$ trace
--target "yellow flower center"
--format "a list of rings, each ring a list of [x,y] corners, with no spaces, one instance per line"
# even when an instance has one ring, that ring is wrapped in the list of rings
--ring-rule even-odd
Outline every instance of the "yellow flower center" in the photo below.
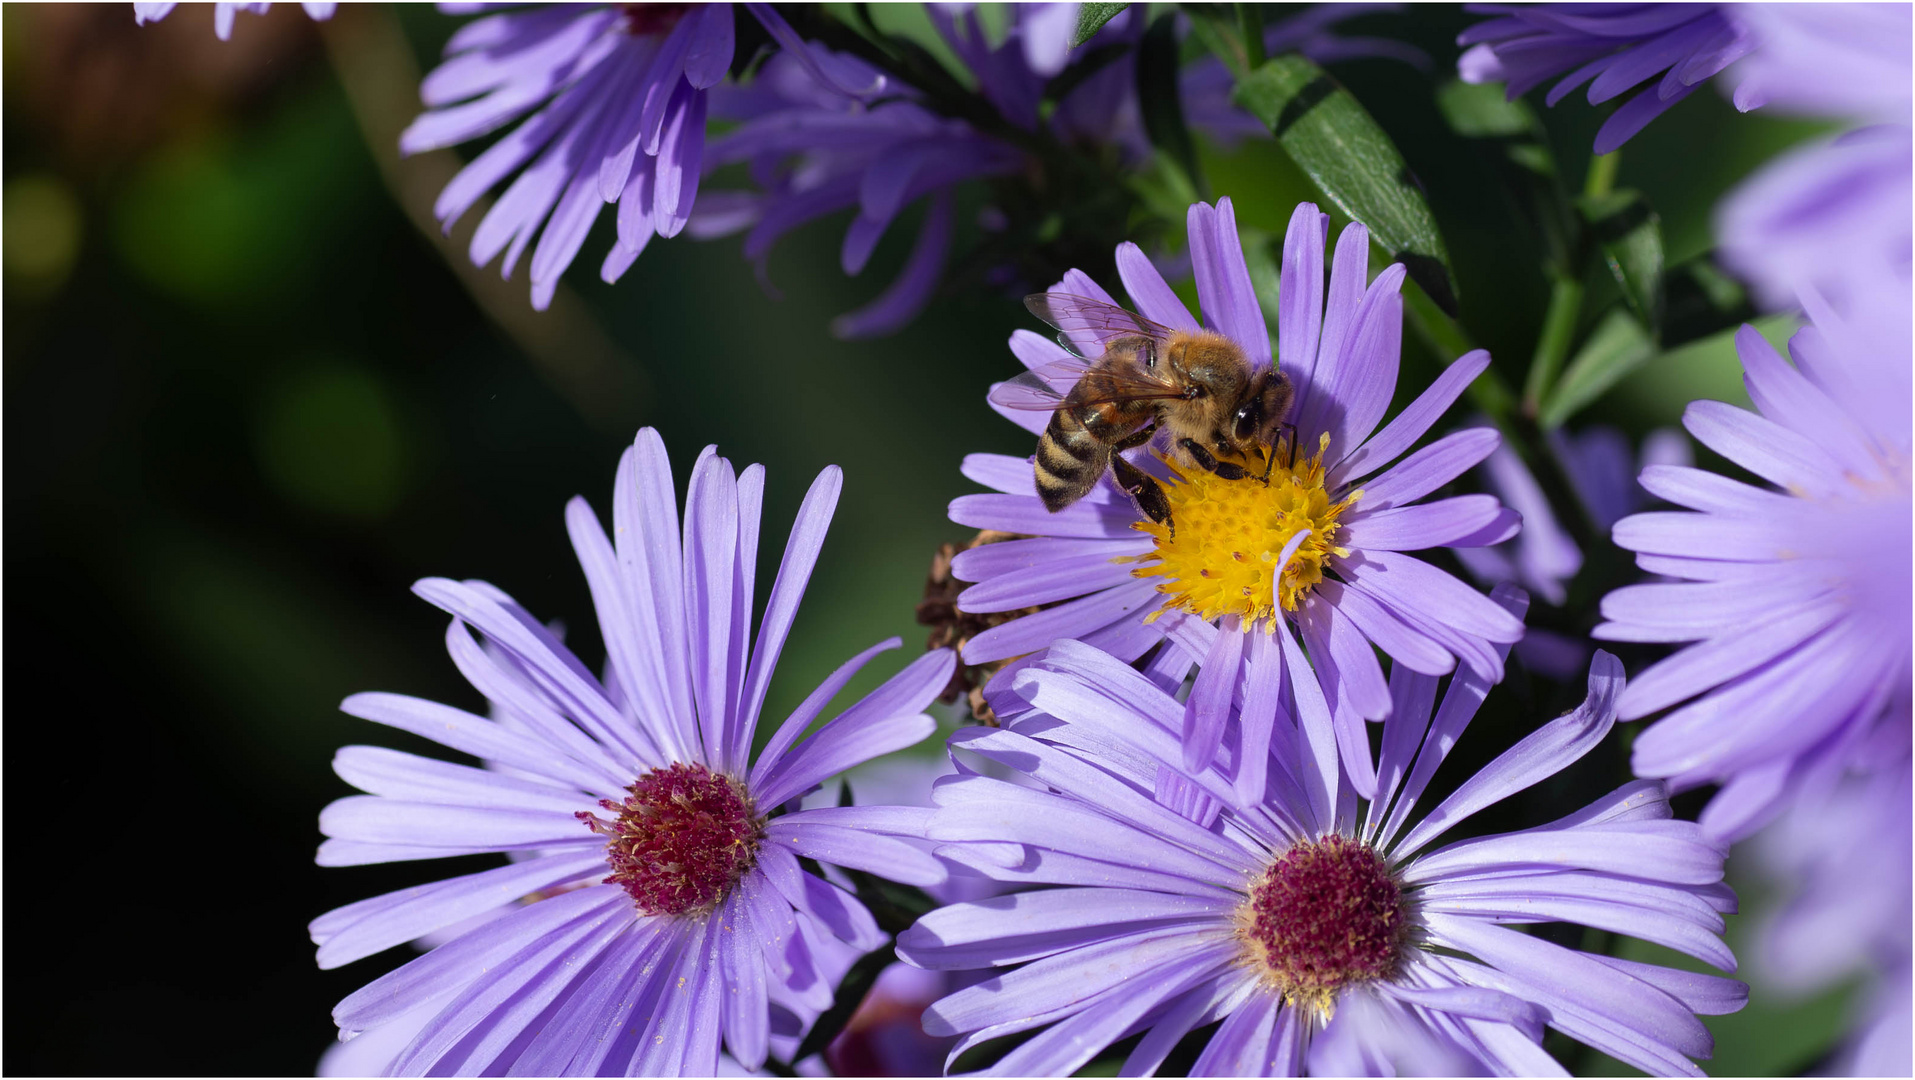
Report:
[[[1335,545],[1340,516],[1362,496],[1360,489],[1335,502],[1325,489],[1323,460],[1330,441],[1325,433],[1314,457],[1297,462],[1284,441],[1243,462],[1247,477],[1230,481],[1208,470],[1169,460],[1174,475],[1163,485],[1174,528],[1145,519],[1133,526],[1155,538],[1155,548],[1133,572],[1136,577],[1161,577],[1157,589],[1170,597],[1152,619],[1168,610],[1184,610],[1210,621],[1231,614],[1240,616],[1246,628],[1255,619],[1293,610],[1323,577],[1323,564],[1331,555],[1348,556],[1348,550]],[[1307,534],[1278,572],[1286,545],[1307,529]],[[1277,455],[1266,484],[1262,475],[1270,453]]]

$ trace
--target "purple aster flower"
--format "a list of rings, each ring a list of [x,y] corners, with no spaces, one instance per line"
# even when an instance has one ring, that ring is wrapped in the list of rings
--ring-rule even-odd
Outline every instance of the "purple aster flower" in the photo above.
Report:
[[[1439,681],[1398,664],[1390,687],[1398,706],[1385,723],[1379,797],[1365,805],[1351,788],[1323,693],[1287,628],[1250,640],[1283,658],[1278,674],[1243,687],[1243,712],[1275,731],[1274,753],[1238,757],[1236,744],[1215,763],[1187,774],[1179,768],[1183,706],[1122,660],[1077,642],[1061,642],[1016,680],[1035,710],[1006,730],[963,729],[950,745],[1026,774],[1041,790],[970,774],[940,784],[928,832],[943,855],[1003,880],[1051,888],[938,909],[899,937],[899,955],[927,969],[1015,968],[942,1000],[926,1012],[927,1031],[963,1035],[958,1051],[1012,1033],[1037,1031],[985,1073],[1067,1075],[1117,1041],[1141,1034],[1122,1072],[1150,1076],[1188,1033],[1219,1020],[1191,1075],[1542,1075],[1563,1071],[1538,1045],[1545,1025],[1653,1074],[1691,1073],[1713,1045],[1698,1016],[1740,1009],[1747,989],[1737,981],[1563,948],[1519,928],[1547,921],[1590,926],[1662,944],[1729,971],[1736,962],[1719,937],[1735,895],[1721,883],[1723,855],[1692,823],[1672,819],[1662,784],[1638,780],[1556,821],[1519,831],[1437,843],[1479,811],[1551,777],[1594,748],[1611,728],[1624,673],[1615,658],[1598,653],[1583,706],[1542,726],[1418,817],[1434,774],[1490,689],[1480,673],[1459,668],[1432,717]],[[1257,798],[1244,800],[1240,773],[1255,768]],[[1498,594],[1520,612],[1520,591]]]
[[[1378,428],[1396,389],[1404,266],[1390,264],[1368,285],[1369,235],[1360,223],[1343,230],[1324,292],[1328,216],[1309,203],[1297,206],[1285,240],[1275,352],[1245,264],[1229,199],[1189,210],[1189,243],[1204,322],[1194,318],[1135,244],[1122,244],[1115,255],[1120,275],[1138,313],[1176,331],[1208,327],[1240,345],[1256,369],[1278,363],[1297,391],[1290,415],[1297,442],[1265,451],[1276,459],[1267,484],[1257,474],[1236,481],[1165,455],[1170,446],[1140,447],[1128,457],[1162,483],[1176,529],[1150,521],[1115,485],[1101,480],[1085,498],[1052,514],[1036,493],[1031,459],[978,453],[965,458],[964,474],[995,491],[954,500],[949,515],[956,523],[1026,536],[958,554],[952,574],[974,584],[957,601],[966,612],[997,613],[1049,606],[975,635],[962,650],[968,664],[1016,658],[1065,638],[1085,641],[1130,662],[1167,637],[1153,664],[1164,679],[1180,683],[1194,661],[1203,665],[1189,705],[1185,763],[1202,768],[1224,737],[1225,716],[1243,668],[1252,680],[1268,678],[1277,654],[1252,644],[1293,619],[1319,666],[1357,791],[1373,795],[1376,781],[1363,722],[1390,714],[1392,698],[1372,644],[1408,668],[1432,676],[1448,673],[1459,659],[1494,683],[1503,676],[1502,646],[1522,637],[1522,622],[1456,578],[1406,552],[1437,547],[1481,547],[1513,536],[1520,519],[1488,494],[1420,501],[1485,459],[1500,443],[1494,429],[1475,428],[1448,435],[1402,458],[1490,362],[1481,349],[1459,359],[1391,422]],[[1055,341],[1021,329],[1010,340],[1013,354],[1037,370],[1071,355]],[[1074,269],[1052,291],[1112,302],[1100,285]],[[1034,436],[1047,424],[1049,414],[994,404]],[[1000,715],[1020,704],[1004,691],[1019,665],[1014,662],[993,678]],[[1071,342],[1081,354],[1097,356],[1099,345],[1087,337]]]
[[[502,275],[509,277],[530,246],[533,307],[544,309],[605,204],[616,203],[617,242],[601,266],[602,280],[616,282],[654,236],[674,237],[689,220],[698,190],[706,132],[707,91],[725,77],[734,53],[733,5],[715,4],[555,5],[489,15],[463,26],[446,45],[448,59],[423,80],[420,95],[429,109],[401,134],[401,152],[414,153],[458,145],[524,120],[468,164],[442,191],[433,212],[447,230],[486,193],[509,177],[516,177],[485,214],[471,240],[470,257],[479,266],[501,256]],[[809,55],[787,25],[765,4],[753,8],[776,39]]]
[[[823,540],[842,480],[835,467],[820,475],[801,506],[753,643],[750,631],[764,470],[755,464],[738,474],[709,447],[692,470],[682,537],[669,465],[659,436],[645,428],[620,463],[611,540],[582,498],[567,506],[567,524],[593,595],[608,658],[604,679],[595,678],[554,635],[492,585],[427,578],[414,591],[453,615],[447,645],[463,674],[511,724],[399,694],[356,694],[343,704],[349,713],[417,734],[500,767],[482,769],[371,747],[345,747],[334,762],[341,776],[370,794],[339,799],[322,813],[321,865],[350,865],[493,852],[520,852],[518,862],[347,905],[312,922],[322,967],[336,967],[525,896],[539,898],[473,928],[345,998],[333,1014],[347,1037],[422,1012],[429,1017],[393,1065],[394,1071],[712,1074],[722,1045],[747,1069],[763,1063],[772,1034],[790,1034],[831,1003],[833,950],[870,950],[886,940],[867,910],[844,890],[801,869],[801,856],[918,885],[943,880],[943,866],[903,836],[920,835],[927,811],[897,807],[793,808],[796,798],[845,768],[922,740],[936,725],[922,710],[950,677],[949,653],[929,653],[801,742],[800,736],[863,665],[897,639],[865,651],[835,672],[781,724],[754,760],[751,749],[768,684]]]
[[[929,208],[902,271],[871,303],[834,321],[833,332],[848,339],[890,334],[910,321],[926,305],[941,281],[954,233],[954,189],[968,182],[1044,171],[1027,147],[934,111],[917,89],[899,85],[876,107],[823,90],[798,72],[795,60],[773,57],[752,87],[723,87],[713,97],[713,116],[738,121],[738,126],[713,141],[704,159],[708,169],[746,161],[761,192],[712,193],[691,225],[695,236],[715,236],[749,227],[744,250],[762,275],[771,248],[786,232],[817,218],[854,207],[859,211],[845,233],[840,260],[848,276],[861,273],[879,241],[905,207],[926,199]],[[1047,117],[1039,114],[1047,83],[1063,63],[1078,4],[1014,4],[1007,37],[993,45],[974,12],[961,5],[930,5],[929,13],[940,35],[978,80],[980,92],[1009,126],[1082,148],[1114,147],[1121,162],[1134,165],[1150,153],[1135,93],[1135,54],[1127,53],[1086,78]],[[1365,10],[1361,5],[1324,5],[1267,28],[1266,41],[1272,52],[1296,49],[1323,61],[1378,55],[1420,60],[1423,54],[1399,43],[1331,35],[1330,25]],[[1231,83],[1221,64],[1209,59],[1190,65],[1179,75],[1190,124],[1229,140],[1266,129],[1229,101]],[[1126,11],[1105,25],[1085,48],[1135,44],[1146,29],[1140,11]],[[819,49],[812,53],[844,82],[867,80],[878,74],[859,59]],[[1002,213],[991,207],[981,217],[987,229],[1002,227]]]
[[[1639,514],[1618,522],[1612,536],[1646,571],[1676,580],[1621,588],[1604,598],[1598,639],[1692,644],[1640,674],[1621,699],[1620,714],[1630,720],[1673,709],[1635,739],[1632,764],[1639,775],[1668,778],[1677,790],[1707,783],[1723,785],[1700,817],[1709,835],[1729,841],[1747,835],[1783,806],[1790,794],[1828,773],[1881,767],[1880,726],[1908,728],[1911,649],[1910,325],[1905,285],[1856,320],[1842,319],[1810,297],[1814,323],[1790,340],[1793,367],[1751,328],[1742,328],[1736,340],[1755,414],[1710,400],[1690,404],[1683,422],[1696,440],[1775,487],[1753,485],[1693,468],[1651,466],[1640,478],[1648,492],[1688,510]]]
[[[241,11],[263,15],[273,6],[267,2],[219,2],[213,4],[215,34],[221,41],[230,40],[236,14]],[[178,6],[176,2],[155,2],[145,0],[134,3],[136,23],[141,25],[160,21],[166,17]],[[332,16],[338,5],[332,2],[305,2],[300,5],[307,15],[313,20],[326,20]]]
[[[1911,248],[1915,246],[1910,124],[1911,49],[1915,47],[1909,7],[1895,4],[1757,5],[1738,8],[1738,18],[1763,36],[1764,48],[1741,63],[1745,86],[1757,85],[1773,109],[1870,125],[1830,140],[1795,149],[1769,164],[1729,194],[1718,208],[1715,222],[1725,263],[1754,285],[1757,298],[1768,308],[1795,309],[1804,290],[1814,289],[1839,307],[1847,304],[1877,276],[1890,273],[1906,287],[1911,279]]]
[[[1545,96],[1550,107],[1587,82],[1590,104],[1606,102],[1654,78],[1661,77],[1619,107],[1599,129],[1593,150],[1600,155],[1617,149],[1659,115],[1756,47],[1757,37],[1728,10],[1730,5],[1675,3],[1538,4],[1533,6],[1470,4],[1466,10],[1496,17],[1470,27],[1457,37],[1458,45],[1470,46],[1458,62],[1459,75],[1467,83],[1506,81],[1510,100],[1561,75]],[[1738,90],[1735,102],[1745,112],[1761,103]]]

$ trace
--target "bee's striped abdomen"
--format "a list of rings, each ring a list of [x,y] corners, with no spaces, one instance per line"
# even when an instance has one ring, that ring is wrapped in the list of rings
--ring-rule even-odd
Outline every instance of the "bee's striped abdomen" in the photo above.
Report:
[[[1074,409],[1062,408],[1054,413],[1038,444],[1034,470],[1037,489],[1048,510],[1055,512],[1086,495],[1108,467],[1109,450],[1107,445],[1094,438]]]

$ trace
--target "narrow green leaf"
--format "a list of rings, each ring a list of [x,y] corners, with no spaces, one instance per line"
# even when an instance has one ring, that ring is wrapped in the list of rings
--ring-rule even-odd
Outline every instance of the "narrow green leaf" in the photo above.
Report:
[[[1338,210],[1369,228],[1372,240],[1394,260],[1404,262],[1409,273],[1448,314],[1457,313],[1455,280],[1448,254],[1423,191],[1392,142],[1353,96],[1304,56],[1291,54],[1274,58],[1240,79],[1234,99],[1270,129],[1282,147]]]
[[[1539,416],[1539,423],[1546,429],[1554,429],[1599,397],[1623,377],[1656,354],[1655,342],[1642,325],[1627,309],[1615,308],[1596,326],[1555,385]]]
[[[1626,302],[1652,335],[1659,331],[1663,307],[1663,248],[1659,218],[1638,191],[1620,190],[1601,196],[1579,198],[1578,208]]]
[[[1083,3],[1080,7],[1077,25],[1074,32],[1071,43],[1073,47],[1081,46],[1095,36],[1103,26],[1130,5],[1126,3]]]
[[[1151,23],[1140,44],[1136,66],[1136,77],[1140,109],[1147,135],[1154,147],[1182,169],[1191,187],[1202,192],[1204,186],[1194,143],[1186,126],[1179,91],[1179,45],[1176,35],[1176,15],[1167,11]]]

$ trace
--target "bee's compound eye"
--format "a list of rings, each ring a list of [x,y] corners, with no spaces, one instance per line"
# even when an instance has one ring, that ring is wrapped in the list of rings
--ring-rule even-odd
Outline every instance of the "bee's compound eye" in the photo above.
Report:
[[[1248,403],[1239,407],[1236,411],[1234,421],[1234,433],[1237,439],[1242,440],[1250,438],[1255,432],[1257,427],[1257,410],[1254,403]]]

